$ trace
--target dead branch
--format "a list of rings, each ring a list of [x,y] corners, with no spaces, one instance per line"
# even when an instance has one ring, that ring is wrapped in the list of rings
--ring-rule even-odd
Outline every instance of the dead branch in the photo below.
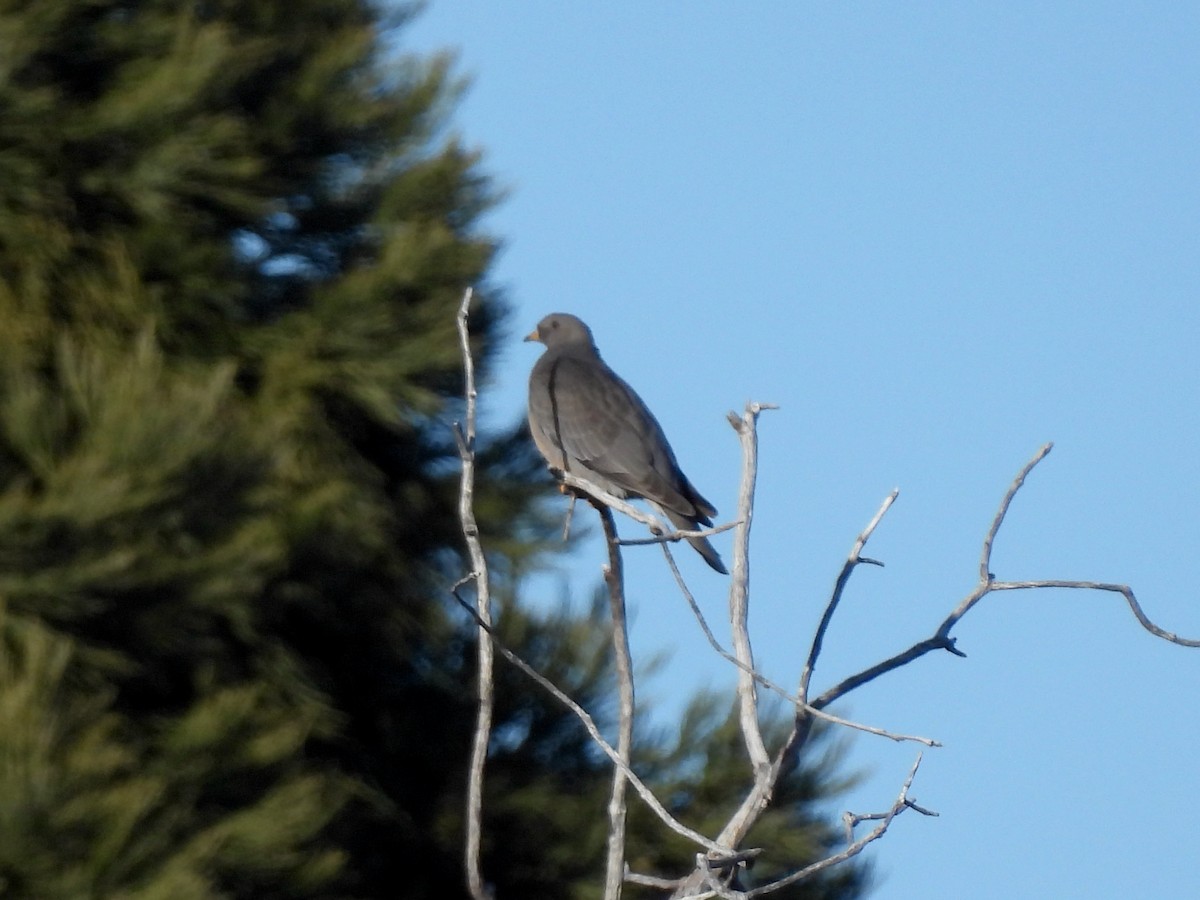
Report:
[[[810,677],[820,650],[821,639],[851,573],[863,560],[861,553],[869,539],[898,494],[895,490],[884,502],[875,515],[857,538],[840,573],[805,666],[790,731],[768,767],[763,772],[718,837],[719,842],[735,847],[739,845],[769,803],[779,779],[789,771],[811,732],[814,716],[809,710],[814,707],[818,710],[822,708],[818,703],[807,703],[805,675]]]
[[[808,656],[800,678],[799,695],[801,702],[807,702],[811,677],[815,669],[816,662],[822,648],[824,637],[851,574],[858,565],[865,563],[880,565],[877,561],[864,559],[861,553],[869,539],[899,495],[899,489],[894,489],[883,502],[875,515],[857,538],[836,580],[834,589],[813,637]]]
[[[621,757],[617,750],[603,736],[591,715],[564,691],[539,672],[518,654],[505,645],[498,636],[493,625],[483,623],[475,607],[459,594],[457,587],[472,578],[468,576],[450,589],[452,595],[464,610],[487,635],[495,649],[501,656],[554,698],[577,717],[593,742],[623,774],[647,806],[669,829],[715,855],[727,855],[733,851],[685,825],[672,816],[653,793]]]
[[[983,541],[980,559],[979,580],[974,588],[939,625],[932,636],[916,643],[890,658],[846,678],[811,701],[812,706],[822,709],[857,688],[934,650],[945,650],[961,657],[965,656],[950,633],[954,626],[987,595],[997,591],[1055,588],[1104,591],[1122,594],[1137,620],[1149,633],[1168,641],[1185,647],[1200,647],[1200,640],[1184,638],[1157,625],[1145,614],[1129,585],[1084,581],[1057,580],[1019,581],[997,581],[991,571],[992,549],[1013,500],[1032,471],[1052,451],[1053,443],[1047,443],[1039,449],[1017,474],[1005,493]]]
[[[748,630],[749,588],[749,539],[753,513],[753,503],[757,472],[757,419],[763,409],[775,408],[772,404],[749,403],[740,419],[730,412],[729,420],[739,435],[742,447],[743,463],[738,505],[738,526],[735,534],[729,604],[733,653],[739,664],[737,689],[741,728],[756,780],[768,777],[770,759],[762,736],[758,710],[757,687],[752,674],[754,667],[752,648]]]
[[[847,826],[847,846],[840,851],[773,881],[749,890],[731,889],[711,879],[711,861],[701,856],[697,861],[697,869],[678,883],[671,900],[699,900],[703,897],[719,897],[731,900],[748,900],[770,894],[814,876],[820,872],[847,861],[863,852],[869,844],[883,837],[896,817],[906,809],[911,809],[925,815],[938,815],[917,805],[907,796],[922,761],[923,754],[919,752],[896,798],[889,810],[881,813],[861,814],[847,813],[842,820]],[[853,826],[867,820],[877,820],[880,824],[858,840],[853,839]]]
[[[462,472],[460,484],[459,515],[473,570],[466,580],[474,580],[476,592],[476,612],[482,628],[492,622],[488,570],[473,509],[477,395],[469,340],[468,319],[473,290],[466,288],[456,319],[464,364],[466,403],[465,431],[456,424],[454,431],[460,457]],[[477,683],[478,705],[468,776],[465,852],[465,865],[468,889],[474,900],[491,900],[492,892],[484,880],[480,860],[483,779],[494,711],[493,649],[482,629],[477,644]]]
[[[610,821],[605,884],[605,900],[619,900],[625,871],[626,787],[632,748],[635,705],[633,665],[629,647],[625,605],[623,566],[612,512],[607,506],[597,505],[608,547],[609,562],[604,572],[604,578],[608,588],[613,628],[614,659],[618,685],[619,711],[617,753],[625,765],[614,768],[608,812]]]

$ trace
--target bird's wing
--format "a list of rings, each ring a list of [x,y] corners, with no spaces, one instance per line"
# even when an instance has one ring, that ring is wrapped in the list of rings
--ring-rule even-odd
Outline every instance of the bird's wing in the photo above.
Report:
[[[533,430],[565,455],[568,468],[573,464],[597,475],[625,491],[654,501],[668,509],[703,522],[705,515],[688,496],[694,492],[680,470],[660,425],[637,394],[598,357],[561,354],[546,360],[547,366],[534,377],[530,398],[530,419]]]

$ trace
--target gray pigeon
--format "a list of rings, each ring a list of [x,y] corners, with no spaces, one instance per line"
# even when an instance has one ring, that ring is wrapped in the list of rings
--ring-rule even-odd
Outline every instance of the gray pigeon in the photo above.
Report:
[[[716,508],[703,498],[682,472],[659,423],[633,389],[602,361],[588,326],[572,314],[554,313],[546,316],[525,340],[542,342],[547,348],[534,366],[530,375],[528,417],[534,442],[550,467],[588,480],[617,497],[640,497],[655,505],[679,531],[711,527]],[[705,537],[686,539],[715,571],[728,574],[720,557]]]

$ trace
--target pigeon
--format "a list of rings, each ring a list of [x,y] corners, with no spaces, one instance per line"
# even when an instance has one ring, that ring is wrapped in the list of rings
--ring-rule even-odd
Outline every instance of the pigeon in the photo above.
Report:
[[[528,420],[534,443],[551,468],[573,474],[620,498],[644,498],[682,531],[711,527],[716,510],[685,477],[659,423],[636,392],[602,360],[587,324],[567,313],[553,313],[544,317],[524,340],[542,342],[547,348],[532,369],[529,384]],[[716,572],[729,574],[720,557],[706,537],[688,537],[688,541]]]

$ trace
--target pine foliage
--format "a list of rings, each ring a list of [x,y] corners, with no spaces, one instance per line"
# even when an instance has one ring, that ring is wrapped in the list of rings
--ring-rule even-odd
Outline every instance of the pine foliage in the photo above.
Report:
[[[473,717],[473,633],[446,594],[462,570],[451,421],[461,413],[461,363],[453,315],[466,284],[480,288],[472,341],[484,379],[502,334],[504,303],[485,278],[497,246],[479,224],[496,197],[473,152],[446,131],[446,115],[459,89],[446,57],[404,58],[396,47],[409,8],[385,13],[365,0],[45,0],[0,3],[0,896],[34,900],[461,896],[462,785]],[[586,897],[600,869],[608,768],[570,716],[504,667],[488,790],[487,869],[504,897]],[[507,608],[502,621],[506,639],[604,717],[612,676],[600,613],[529,615],[516,604],[522,574],[538,562],[556,532],[541,503],[547,481],[526,436],[515,427],[481,445],[477,514]]]

